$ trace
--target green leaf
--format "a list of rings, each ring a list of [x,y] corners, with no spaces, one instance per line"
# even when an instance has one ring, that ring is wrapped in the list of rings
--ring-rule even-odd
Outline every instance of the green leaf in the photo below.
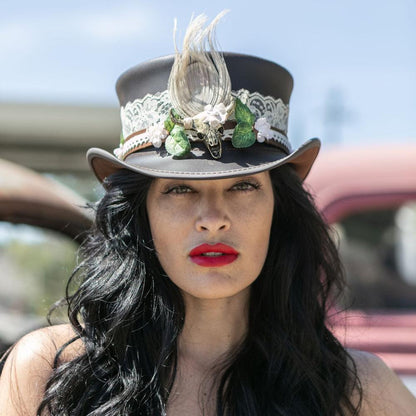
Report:
[[[173,121],[171,119],[169,115],[168,117],[164,122],[164,126],[166,130],[170,133],[174,127],[175,125]]]
[[[177,119],[182,119],[181,115],[173,108],[171,108],[171,112],[173,116]]]
[[[236,98],[235,109],[235,117],[238,123],[246,123],[252,125],[254,125],[253,124],[255,120],[255,116],[250,110],[247,105],[243,104],[241,100],[238,98]]]
[[[124,145],[125,140],[122,131],[120,134],[120,145]]]
[[[232,140],[232,145],[237,148],[244,148],[252,146],[256,142],[256,138],[255,134],[253,130],[252,124],[242,122],[238,123],[234,130]]]
[[[187,138],[185,131],[183,126],[177,125],[175,125],[171,132],[171,134],[176,135],[182,135],[182,134]]]
[[[168,153],[174,156],[183,156],[191,150],[191,146],[188,138],[185,132],[183,127],[176,125],[172,130],[170,135],[167,138],[165,142],[165,147]]]

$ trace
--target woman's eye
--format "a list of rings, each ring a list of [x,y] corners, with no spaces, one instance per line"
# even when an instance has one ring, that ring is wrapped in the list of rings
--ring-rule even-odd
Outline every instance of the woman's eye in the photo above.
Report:
[[[246,182],[239,182],[232,187],[231,190],[240,191],[250,191],[254,190],[259,189],[260,185],[258,183]]]
[[[168,190],[163,193],[168,194],[182,194],[189,193],[193,192],[192,188],[188,187],[190,186],[182,185],[177,185],[169,188]]]

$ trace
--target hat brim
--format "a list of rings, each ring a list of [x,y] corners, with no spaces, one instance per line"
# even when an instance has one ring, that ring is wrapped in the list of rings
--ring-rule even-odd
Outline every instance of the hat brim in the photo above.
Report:
[[[191,152],[182,158],[173,157],[167,153],[163,146],[158,149],[150,147],[141,150],[126,157],[124,161],[118,159],[110,153],[102,149],[94,148],[89,149],[87,153],[87,160],[99,181],[103,182],[106,177],[121,169],[127,169],[147,176],[159,178],[208,179],[215,179],[249,175],[272,169],[285,164],[292,164],[302,181],[306,178],[318,154],[321,144],[319,139],[315,138],[309,140],[289,155],[277,147],[257,142],[249,148],[243,149],[234,148],[231,143],[226,141],[222,142],[223,150],[221,159],[213,159],[203,142],[193,142]]]

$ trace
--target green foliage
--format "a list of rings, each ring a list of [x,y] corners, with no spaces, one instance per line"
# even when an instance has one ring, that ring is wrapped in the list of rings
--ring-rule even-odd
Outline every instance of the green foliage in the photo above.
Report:
[[[236,98],[235,109],[235,116],[237,123],[233,133],[232,139],[232,143],[234,147],[239,148],[246,148],[251,146],[255,143],[256,139],[255,134],[253,130],[253,124],[255,120],[255,116],[250,110],[247,105],[243,104],[239,98]]]
[[[9,299],[8,306],[12,309],[18,309],[24,313],[30,313],[45,316],[52,304],[64,296],[66,283],[75,266],[77,245],[69,239],[47,232],[44,239],[40,242],[32,243],[27,243],[16,238],[1,247],[0,254],[7,263],[12,275],[7,276],[15,286],[19,288],[19,292],[14,299]]]
[[[182,119],[182,116],[173,108],[171,108],[170,113],[171,115],[177,119]]]
[[[237,123],[246,123],[252,125],[253,125],[255,120],[255,116],[250,110],[247,105],[243,104],[241,100],[238,98],[236,98],[235,107],[235,116]]]
[[[164,122],[164,126],[166,130],[170,133],[175,126],[174,122],[171,120],[170,115]]]
[[[174,156],[180,157],[185,155],[191,150],[191,146],[188,138],[183,127],[175,125],[170,134],[167,138],[165,142],[165,147],[168,153]]]
[[[241,122],[235,127],[232,138],[232,143],[234,147],[239,148],[246,148],[251,146],[255,143],[256,139],[255,132],[254,134],[252,125],[247,123]]]

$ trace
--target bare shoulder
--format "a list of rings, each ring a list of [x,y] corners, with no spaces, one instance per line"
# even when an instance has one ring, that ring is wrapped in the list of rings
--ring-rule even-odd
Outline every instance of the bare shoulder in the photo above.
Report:
[[[367,352],[355,350],[348,350],[354,362],[362,385],[363,393],[363,401],[360,416],[412,416],[416,415],[416,399],[409,391],[394,372],[377,356]]]
[[[16,364],[24,365],[29,364],[34,364],[34,359],[41,366],[52,367],[58,349],[76,336],[75,332],[70,325],[65,324],[47,327],[39,329],[28,334],[21,338],[12,349],[10,356]],[[69,361],[82,351],[82,342],[78,340],[70,345],[64,352],[61,361]]]
[[[11,351],[5,363],[0,379],[0,409],[7,409],[7,415],[23,414],[34,415],[37,407],[41,400],[47,382],[52,373],[54,360],[58,349],[76,336],[70,325],[58,325],[36,330],[26,335],[18,341]],[[65,349],[61,358],[62,362],[69,361],[82,352],[82,342],[78,340]]]

